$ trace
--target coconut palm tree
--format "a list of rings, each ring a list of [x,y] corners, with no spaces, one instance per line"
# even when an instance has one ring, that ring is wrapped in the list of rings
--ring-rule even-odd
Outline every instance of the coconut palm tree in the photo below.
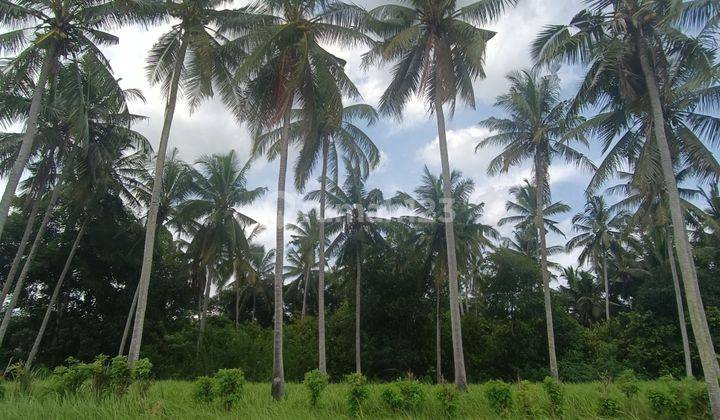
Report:
[[[691,322],[699,351],[714,418],[720,418],[720,387],[718,383],[717,361],[700,294],[674,170],[673,152],[684,151],[673,137],[671,125],[676,124],[677,118],[669,117],[673,78],[668,77],[673,66],[684,59],[688,69],[705,80],[705,85],[713,79],[715,60],[712,47],[705,44],[714,42],[717,25],[718,8],[714,1],[684,2],[636,0],[588,1],[589,7],[576,15],[570,25],[551,26],[541,33],[533,46],[533,55],[539,64],[553,63],[563,60],[583,65],[588,71],[577,101],[599,103],[607,109],[613,110],[614,130],[608,134],[614,135],[642,121],[647,125],[646,138],[652,139],[667,195],[680,270],[684,283]],[[687,121],[711,142],[715,140],[717,124],[701,110],[716,108],[717,100],[700,102],[697,116]],[[629,142],[631,136],[622,136],[617,144]],[[695,151],[703,142],[693,142]],[[709,95],[700,95],[709,100]]]
[[[349,269],[355,267],[355,358],[356,372],[361,373],[361,306],[362,248],[368,244],[375,243],[384,243],[381,235],[382,227],[382,219],[372,216],[384,202],[383,193],[378,189],[367,190],[365,186],[365,179],[362,175],[360,169],[346,159],[345,164],[347,175],[342,186],[328,179],[328,190],[326,196],[329,207],[339,212],[340,216],[328,219],[328,232],[338,232],[337,236],[331,242],[329,248],[330,253],[337,254],[339,264]],[[307,194],[305,199],[314,200],[319,200],[321,193],[320,189]]]
[[[570,145],[573,141],[588,144],[582,134],[574,130],[582,119],[568,112],[569,105],[559,98],[559,80],[555,75],[541,76],[531,71],[511,72],[507,77],[511,85],[509,92],[496,98],[496,106],[502,108],[511,115],[507,118],[489,118],[480,124],[495,133],[480,142],[476,149],[493,146],[500,146],[504,149],[489,163],[488,174],[494,174],[506,172],[512,167],[527,159],[531,159],[534,177],[536,211],[534,215],[535,228],[538,233],[540,261],[543,284],[550,370],[553,377],[558,378],[558,373],[554,337],[546,246],[546,226],[543,213],[544,204],[550,201],[550,192],[548,168],[553,159],[561,158],[570,164],[594,169],[593,165],[585,156]]]
[[[580,323],[588,328],[601,319],[603,311],[602,286],[590,272],[570,267],[565,267],[562,274],[568,285],[567,287],[562,285],[560,287],[561,292],[569,297],[572,303],[571,310]]]
[[[273,286],[274,264],[275,254],[274,250],[266,251],[264,247],[257,245],[251,245],[250,250],[244,264],[240,268],[241,275],[239,277],[240,283],[241,302],[246,308],[250,299],[250,315],[252,321],[256,321],[257,307],[257,301],[259,296],[264,302],[271,303],[273,296]]]
[[[273,350],[272,395],[277,400],[284,395],[284,373],[282,352],[284,233],[285,184],[286,180],[288,149],[291,141],[290,128],[293,119],[302,122],[299,132],[301,141],[318,138],[319,132],[320,109],[342,109],[342,97],[357,98],[359,93],[344,71],[344,61],[327,51],[324,42],[347,45],[368,44],[371,40],[354,26],[346,16],[356,13],[356,8],[332,1],[302,0],[273,0],[264,2],[260,12],[265,17],[253,26],[248,35],[241,39],[247,54],[236,73],[237,80],[243,83],[244,105],[239,113],[249,122],[256,135],[253,149],[256,154],[266,154],[271,159],[279,158],[278,192],[276,229],[275,308]],[[276,128],[277,136],[262,136],[258,134]],[[294,106],[299,112],[293,113]]]
[[[602,196],[589,196],[583,212],[575,215],[572,220],[573,230],[579,234],[570,239],[566,245],[567,249],[582,248],[578,260],[579,264],[583,265],[590,261],[595,268],[598,278],[602,277],[605,290],[605,310],[606,320],[610,320],[610,293],[607,266],[607,255],[610,249],[610,242],[616,239],[619,234],[619,230],[623,225],[623,219],[626,215],[622,212],[613,214],[612,210],[606,205],[605,200]]]
[[[89,3],[80,0],[22,1],[17,2],[2,0],[0,4],[0,20],[8,30],[0,36],[0,52],[16,56],[6,65],[0,84],[3,92],[7,92],[37,75],[37,79],[31,91],[31,103],[26,115],[25,130],[16,159],[8,175],[7,183],[0,204],[0,238],[17,187],[31,155],[38,130],[38,124],[43,100],[49,80],[54,80],[58,64],[64,57],[81,55],[87,53],[92,56],[98,68],[109,72],[109,63],[98,47],[116,44],[119,39],[105,30],[124,23],[147,23],[160,18],[157,8],[148,3],[131,0],[124,2],[102,0]],[[8,120],[7,112],[14,112],[11,107],[3,110],[2,120]]]
[[[441,323],[440,298],[441,280],[447,272],[446,239],[445,230],[442,177],[433,175],[425,166],[421,185],[414,190],[415,196],[400,191],[389,201],[392,208],[402,207],[412,211],[414,215],[399,218],[418,232],[415,243],[425,256],[424,266],[428,275],[435,277],[436,311],[436,378],[438,383],[442,382],[441,345],[440,327]],[[483,213],[484,204],[472,204],[469,200],[474,188],[473,180],[463,178],[459,172],[453,171],[451,175],[454,228],[457,240],[456,247],[460,273],[467,273],[472,267],[473,257],[479,254],[483,248],[491,245],[489,238],[498,238],[499,234],[492,227],[479,223]]]
[[[473,84],[475,79],[484,77],[484,59],[487,43],[495,33],[476,27],[498,19],[507,8],[515,5],[517,0],[481,0],[458,8],[456,1],[434,0],[408,0],[403,4],[393,4],[383,5],[371,10],[365,20],[368,29],[381,38],[363,58],[366,66],[382,63],[393,63],[392,80],[380,99],[380,113],[401,117],[405,104],[414,96],[420,96],[426,101],[429,110],[436,114],[446,211],[446,225],[450,306],[455,384],[462,389],[466,389],[467,383],[462,345],[462,335],[458,302],[458,278],[452,215],[450,168],[447,147],[443,106],[448,104],[454,112],[457,95],[472,108],[475,103]]]
[[[317,255],[320,244],[319,230],[320,222],[316,209],[312,209],[306,214],[298,211],[296,224],[289,224],[285,227],[291,232],[291,243],[295,248],[288,254],[288,259],[291,264],[286,274],[286,277],[298,276],[296,281],[289,286],[292,289],[302,290],[302,300],[301,319],[304,319],[307,308],[307,297],[308,289],[312,288],[310,283],[312,276],[312,272],[317,266]]]
[[[224,102],[232,108],[237,108],[238,100],[231,68],[239,53],[235,45],[225,46],[226,38],[225,33],[242,31],[253,17],[253,10],[249,8],[230,10],[217,10],[219,6],[228,2],[221,0],[184,0],[178,3],[172,2],[162,3],[166,13],[176,21],[168,32],[164,33],[149,52],[147,71],[151,84],[160,84],[167,99],[162,130],[156,157],[153,184],[147,218],[143,262],[138,287],[138,297],[133,330],[128,359],[131,364],[139,358],[152,265],[153,251],[156,234],[163,174],[170,132],[178,95],[181,87],[192,111],[204,100],[214,95],[214,89],[218,90]]]

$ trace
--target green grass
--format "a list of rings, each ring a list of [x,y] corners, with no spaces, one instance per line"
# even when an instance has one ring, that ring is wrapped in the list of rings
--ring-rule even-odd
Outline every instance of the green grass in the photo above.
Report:
[[[94,397],[88,390],[82,390],[77,395],[62,397],[55,392],[49,381],[35,381],[28,393],[22,393],[16,383],[5,383],[5,396],[0,403],[0,417],[4,419],[111,419],[165,418],[172,419],[207,419],[230,418],[267,419],[335,419],[350,418],[346,401],[348,388],[342,384],[332,384],[324,391],[317,409],[309,406],[309,391],[301,384],[291,383],[286,386],[287,397],[278,403],[270,399],[270,384],[256,383],[246,384],[242,399],[232,411],[226,412],[218,401],[208,404],[195,403],[192,397],[192,383],[181,381],[156,381],[144,399],[133,389],[125,396]],[[369,388],[370,394],[363,408],[363,417],[369,419],[425,419],[440,420],[446,417],[436,395],[438,386],[423,385],[426,397],[420,410],[407,413],[395,412],[384,404],[380,394],[387,384],[371,384]],[[460,393],[457,419],[530,418],[520,406],[517,387],[513,384],[513,409],[503,416],[492,412],[486,400],[482,385],[471,385],[467,393]],[[596,383],[564,385],[565,398],[563,418],[570,419],[600,418],[597,414],[601,386]],[[659,382],[641,382],[639,395],[629,399],[612,390],[621,403],[622,413],[619,418],[638,419],[658,419],[648,405],[646,394],[648,389],[658,386]],[[540,384],[531,384],[527,388],[535,418],[552,418],[549,414],[549,402]]]

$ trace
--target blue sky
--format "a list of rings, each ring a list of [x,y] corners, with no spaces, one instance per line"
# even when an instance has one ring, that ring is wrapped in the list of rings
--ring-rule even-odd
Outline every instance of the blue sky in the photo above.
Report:
[[[530,66],[529,45],[541,28],[548,24],[568,22],[573,15],[582,8],[582,0],[520,0],[520,4],[489,28],[498,32],[488,48],[486,67],[487,79],[475,83],[477,107],[473,110],[459,105],[453,118],[447,122],[451,166],[475,181],[476,191],[472,200],[486,203],[485,222],[494,225],[505,212],[504,207],[509,188],[531,175],[529,163],[505,175],[493,177],[486,176],[487,164],[497,151],[487,150],[477,154],[473,151],[477,141],[488,134],[477,126],[478,121],[500,113],[491,106],[495,97],[507,90],[506,73]],[[367,130],[383,153],[380,167],[369,178],[370,186],[380,188],[389,196],[399,190],[412,191],[419,182],[423,166],[427,165],[435,174],[440,172],[435,117],[427,114],[423,101],[415,100],[408,105],[403,121],[384,119]],[[224,153],[234,148],[243,159],[249,156],[250,139],[247,130],[235,122],[219,101],[211,100],[192,113],[180,102],[171,132],[170,147],[177,147],[183,159],[193,161],[204,153]],[[161,128],[164,103],[158,88],[149,86],[145,78],[144,66],[147,52],[160,34],[167,30],[167,26],[148,29],[126,28],[119,32],[120,44],[105,50],[123,86],[142,89],[148,100],[145,104],[135,104],[133,111],[150,118],[136,127],[156,146]],[[269,194],[246,212],[268,228],[259,240],[268,247],[274,247],[274,235],[277,162],[270,162],[260,159],[255,162],[249,178],[249,187],[264,186],[269,188]],[[576,210],[582,209],[583,193],[590,175],[558,162],[551,170],[553,200],[562,200],[573,207],[573,212],[559,218],[561,228],[571,235],[570,219]],[[327,46],[337,55],[347,60],[347,71],[360,90],[366,103],[375,105],[390,79],[387,68],[360,69],[361,49],[343,49],[336,46]],[[313,203],[301,202],[302,195],[290,187],[285,221],[293,220],[297,211],[312,207]],[[560,73],[565,93],[569,94],[580,78],[579,72],[563,68]],[[566,265],[575,262],[576,253],[554,257],[556,261]],[[372,0],[358,2],[361,6],[372,7],[382,2]],[[587,153],[596,162],[600,156],[595,147]],[[564,244],[563,238],[550,237],[551,244]],[[503,233],[509,233],[509,228],[502,228]]]

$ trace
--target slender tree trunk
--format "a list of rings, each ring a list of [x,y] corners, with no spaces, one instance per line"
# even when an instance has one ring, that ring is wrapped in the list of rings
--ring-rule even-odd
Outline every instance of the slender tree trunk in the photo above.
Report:
[[[355,304],[355,364],[357,373],[361,373],[361,339],[360,334],[361,312],[361,272],[362,274],[361,265],[361,254],[360,244],[356,249],[356,273],[355,296],[356,301]]]
[[[549,364],[551,374],[555,379],[559,379],[559,375],[556,354],[552,313],[551,293],[549,282],[549,275],[547,257],[546,232],[545,234],[543,208],[544,204],[543,195],[543,188],[545,176],[545,166],[542,157],[538,152],[535,157],[536,191],[536,202],[537,212],[535,221],[539,239],[539,248],[544,301],[548,344]]]
[[[668,198],[675,243],[680,270],[684,285],[692,329],[699,352],[704,375],[707,385],[712,414],[714,419],[720,419],[720,388],[718,381],[717,361],[711,336],[709,331],[698,283],[693,264],[691,247],[687,236],[671,154],[665,130],[665,120],[658,85],[650,59],[651,53],[639,34],[636,39],[641,66],[648,90],[653,120],[654,130],[660,157],[666,191]]]
[[[253,321],[256,321],[256,294],[257,293],[253,292],[252,301],[252,311],[251,316]]]
[[[443,382],[442,367],[442,351],[441,346],[442,342],[441,337],[441,319],[440,290],[441,280],[439,276],[436,279],[436,312],[436,377],[436,381],[439,385]]]
[[[278,182],[278,189],[276,223],[276,254],[274,282],[274,324],[273,347],[273,361],[271,395],[276,401],[284,397],[284,390],[283,341],[283,286],[284,236],[285,189],[287,168],[290,118],[290,109],[285,111],[283,121]]]
[[[306,312],[307,298],[307,294],[309,285],[310,275],[310,266],[306,265],[303,275],[304,284],[303,289],[302,311],[301,312],[301,320],[305,318]]]
[[[237,263],[234,262],[235,284],[235,324],[236,328],[239,328],[239,320],[240,314],[239,316],[240,304],[240,294],[239,279],[237,267]]]
[[[326,184],[328,157],[327,143],[323,142],[322,153],[322,164],[320,192],[320,206],[319,245],[319,260],[318,283],[318,344],[319,370],[323,373],[327,373],[326,360],[325,331],[325,305],[324,301],[325,281],[325,228]]]
[[[211,283],[211,279],[209,274],[209,270],[210,269],[206,268],[206,279],[204,287],[204,292],[202,302],[202,307],[201,311],[199,315],[199,332],[197,345],[197,349],[198,355],[202,345],[207,322],[208,307],[210,295]]]
[[[38,128],[38,122],[45,88],[56,61],[56,55],[57,51],[54,45],[48,48],[34,89],[25,130],[22,140],[19,152],[7,177],[7,183],[4,192],[0,201],[0,238],[1,238],[10,208],[18,185],[31,154],[35,138]]]
[[[603,277],[605,292],[605,305],[606,321],[610,321],[610,314],[609,285],[607,265],[607,251],[603,249]]]
[[[9,272],[6,278],[1,292],[0,293],[0,312],[14,280],[21,261],[26,249],[35,224],[35,220],[39,209],[40,199],[37,197],[33,199],[33,204],[26,224],[25,229],[18,248],[14,258]]]
[[[685,320],[684,308],[677,271],[673,249],[673,242],[671,233],[667,231],[666,239],[668,259],[670,266],[674,289],[678,313],[678,317],[683,347],[686,372],[686,376],[690,378],[693,377],[691,356],[688,337]]]
[[[72,245],[61,274],[56,284],[54,289],[39,330],[27,359],[25,365],[25,370],[30,370],[35,357],[38,351],[53,309],[57,300],[64,281],[67,276],[77,249],[85,231],[85,224],[84,222],[77,234],[75,240]]]
[[[135,312],[137,304],[139,289],[137,286],[135,290],[129,311],[127,316],[122,338],[121,341],[118,352],[118,356],[122,356],[125,350],[127,339]]]
[[[138,285],[139,291],[133,331],[128,358],[130,365],[139,359],[149,287],[150,278],[152,271],[152,267],[160,196],[162,189],[162,178],[166,158],[169,136],[177,100],[179,84],[189,38],[187,33],[184,33],[173,70],[170,85],[170,90],[164,114],[164,122],[157,154],[150,206],[148,210],[142,268]]]
[[[463,390],[467,389],[467,384],[462,339],[462,330],[459,309],[458,276],[453,218],[454,219],[450,177],[449,161],[445,128],[445,120],[441,101],[438,97],[435,101],[435,113],[436,113],[443,181],[443,195],[445,215],[445,230],[448,264],[451,328],[455,383],[457,387]]]
[[[15,307],[23,289],[23,286],[36,252],[42,241],[43,236],[51,217],[55,205],[58,199],[63,179],[60,179],[53,189],[46,210],[28,254],[15,286],[12,297],[7,306],[0,328],[0,349],[3,341]]]

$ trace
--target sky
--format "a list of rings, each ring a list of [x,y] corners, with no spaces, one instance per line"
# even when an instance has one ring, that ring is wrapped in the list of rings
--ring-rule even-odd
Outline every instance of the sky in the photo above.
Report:
[[[491,116],[502,116],[501,111],[493,108],[494,98],[508,89],[505,77],[509,71],[530,67],[529,45],[544,25],[570,22],[570,18],[582,8],[582,0],[522,0],[499,21],[487,26],[498,33],[490,42],[486,58],[486,79],[475,83],[476,110],[459,105],[454,116],[447,121],[449,154],[451,167],[474,181],[476,186],[472,201],[485,203],[484,222],[497,227],[497,220],[505,215],[505,202],[509,197],[508,190],[530,176],[530,161],[505,175],[489,177],[486,172],[488,163],[499,150],[487,149],[474,153],[475,144],[489,133],[478,126],[478,122]],[[427,113],[425,104],[417,99],[408,104],[402,121],[387,118],[368,128],[367,132],[381,151],[381,164],[368,178],[368,187],[381,189],[388,197],[399,190],[410,192],[419,184],[424,165],[437,174],[441,173],[435,117]],[[180,98],[173,122],[169,148],[178,148],[182,159],[191,163],[204,154],[226,153],[233,148],[242,160],[249,158],[250,136],[245,127],[235,121],[219,100],[209,100],[191,113]],[[123,88],[140,88],[148,102],[132,104],[131,111],[149,118],[135,127],[157,147],[162,126],[165,102],[158,87],[150,86],[146,79],[144,70],[147,53],[159,36],[169,29],[169,25],[151,28],[123,28],[117,32],[120,38],[119,45],[103,48]],[[268,188],[267,195],[243,211],[267,227],[258,240],[268,248],[274,248],[275,208],[278,162],[268,162],[262,158],[254,162],[248,178],[248,188],[263,186]],[[584,193],[590,174],[557,162],[550,171],[553,200],[560,200],[572,206],[573,211],[558,218],[560,229],[571,237],[571,217],[584,206]],[[363,50],[342,48],[332,45],[327,48],[347,62],[346,71],[359,89],[365,103],[376,105],[389,81],[388,68],[361,69],[360,63]],[[293,222],[298,211],[306,211],[316,205],[302,200],[304,193],[295,191],[289,178],[286,222]],[[559,75],[567,97],[579,82],[580,73],[571,69],[561,69]],[[575,264],[577,251],[552,257],[555,261],[563,265]],[[595,146],[585,152],[596,163],[601,156]],[[563,245],[566,239],[551,234],[548,244]],[[382,3],[376,0],[356,2],[361,6],[372,7]],[[298,151],[290,150],[290,169]],[[499,230],[507,236],[512,228],[506,226]],[[311,183],[306,190],[314,189],[317,184]]]

